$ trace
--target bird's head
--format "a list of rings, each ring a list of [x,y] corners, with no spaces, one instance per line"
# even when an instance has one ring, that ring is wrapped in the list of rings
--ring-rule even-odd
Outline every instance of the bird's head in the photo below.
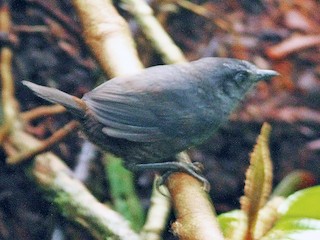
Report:
[[[214,88],[219,91],[224,95],[241,99],[246,95],[246,93],[260,81],[263,80],[267,80],[275,76],[279,75],[276,71],[270,70],[266,70],[260,69],[253,64],[249,63],[248,61],[229,58],[208,58],[207,67],[210,68],[210,73],[208,76],[209,80]]]

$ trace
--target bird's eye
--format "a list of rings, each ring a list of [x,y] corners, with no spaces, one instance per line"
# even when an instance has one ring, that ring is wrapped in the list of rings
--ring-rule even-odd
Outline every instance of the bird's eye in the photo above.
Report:
[[[246,71],[241,71],[237,73],[234,78],[236,83],[239,84],[241,84],[248,80],[249,76],[249,73]]]

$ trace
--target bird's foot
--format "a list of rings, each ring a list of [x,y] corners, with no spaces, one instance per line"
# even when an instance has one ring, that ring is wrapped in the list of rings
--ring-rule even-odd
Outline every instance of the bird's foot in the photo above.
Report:
[[[201,173],[203,169],[203,165],[201,163],[197,162],[190,163],[184,162],[164,162],[162,163],[156,163],[140,164],[136,164],[132,166],[130,166],[131,169],[135,171],[146,170],[148,169],[153,170],[163,171],[165,172],[157,182],[157,188],[165,183],[170,175],[175,172],[185,172],[199,180],[199,181],[203,183],[203,189],[208,192],[209,192],[210,188],[210,184],[207,180]]]

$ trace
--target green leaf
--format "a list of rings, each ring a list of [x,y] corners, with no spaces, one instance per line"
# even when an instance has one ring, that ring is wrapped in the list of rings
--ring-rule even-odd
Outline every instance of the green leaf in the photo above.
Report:
[[[320,186],[316,186],[314,187],[308,188],[297,192],[288,197],[284,203],[279,207],[279,211],[282,216],[281,218],[296,217],[312,218],[316,219],[320,219]]]
[[[138,231],[142,228],[144,221],[144,215],[142,207],[138,198],[136,194],[135,189],[132,173],[123,167],[121,159],[114,156],[110,154],[106,154],[105,160],[106,162],[106,169],[110,186],[111,193],[115,210],[122,214],[131,224],[134,229]]]
[[[290,196],[280,205],[278,209],[280,217],[273,227],[261,240],[271,240],[275,239],[280,240],[315,240],[320,239],[320,186],[316,186],[307,189],[301,190],[295,193]]]
[[[227,239],[233,239],[231,240],[240,239],[244,239],[247,227],[247,217],[245,213],[241,210],[235,210],[226,213],[220,214],[218,217],[219,224],[223,233],[224,237]]]
[[[288,218],[279,220],[269,233],[260,240],[275,240],[273,239],[282,240],[315,240],[320,239],[320,220],[318,220],[307,218]]]

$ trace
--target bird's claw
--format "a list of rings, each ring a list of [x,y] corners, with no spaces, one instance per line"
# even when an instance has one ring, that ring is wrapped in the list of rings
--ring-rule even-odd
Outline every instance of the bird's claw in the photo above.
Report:
[[[194,177],[202,183],[203,185],[202,187],[204,191],[209,192],[210,190],[210,184],[208,181],[201,173],[203,170],[204,169],[203,164],[202,164],[199,162],[194,162],[192,163],[181,163],[180,167],[182,167],[179,170],[175,171],[168,171],[166,172],[157,180],[156,185],[157,189],[161,192],[159,187],[164,184],[165,184],[168,179],[170,175],[176,172],[181,171],[185,172]]]
[[[161,176],[161,180],[158,181],[157,186],[160,186],[164,184],[167,180],[170,175],[175,172],[184,172],[194,177],[203,183],[203,189],[208,192],[210,189],[210,185],[208,181],[206,179],[201,173],[203,169],[203,165],[201,163],[197,162],[189,163],[191,162],[164,162],[162,163],[158,163],[138,164],[132,165],[129,167],[133,170],[144,170],[149,169],[162,171],[166,172]]]

